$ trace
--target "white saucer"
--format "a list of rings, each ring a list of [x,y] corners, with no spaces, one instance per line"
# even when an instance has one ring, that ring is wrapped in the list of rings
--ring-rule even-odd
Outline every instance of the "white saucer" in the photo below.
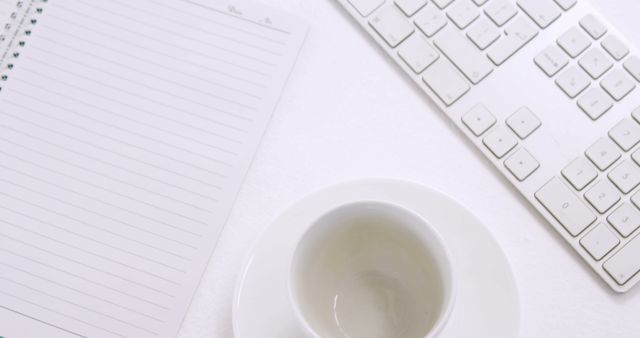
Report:
[[[475,216],[452,199],[438,192],[413,183],[387,179],[369,179],[340,184],[315,193],[298,202],[281,215],[263,235],[247,258],[236,286],[232,313],[235,338],[299,338],[303,334],[298,328],[288,299],[287,276],[291,256],[299,238],[313,221],[327,211],[343,204],[362,200],[391,202],[412,210],[426,219],[441,233],[451,253],[458,285],[456,304],[448,323],[439,338],[513,338],[518,336],[519,320],[519,305],[517,291],[510,267],[503,252],[493,237]]]

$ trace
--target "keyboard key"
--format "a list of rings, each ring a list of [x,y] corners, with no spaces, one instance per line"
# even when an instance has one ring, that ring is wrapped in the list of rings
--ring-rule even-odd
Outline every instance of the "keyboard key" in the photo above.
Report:
[[[625,238],[629,236],[636,230],[640,227],[640,213],[637,208],[627,203],[623,203],[623,204],[610,214],[607,219],[609,222],[616,230],[621,235]],[[636,196],[640,197],[640,194],[636,194],[632,199],[633,200]]]
[[[577,0],[555,0],[555,1],[564,11],[568,10],[574,6],[577,2]]]
[[[484,50],[499,38],[501,34],[499,30],[489,21],[486,19],[482,18],[475,22],[467,31],[467,36],[479,49]]]
[[[455,69],[445,60],[440,58],[424,71],[423,76],[423,80],[432,91],[448,106],[452,105],[454,103],[467,92],[470,88],[465,79],[457,73]]]
[[[536,36],[538,33],[537,29],[525,18],[519,17],[514,20],[505,31],[506,36],[498,40],[488,51],[488,56],[495,65],[500,65],[519,50]]]
[[[488,149],[498,158],[502,158],[518,144],[517,140],[513,133],[507,129],[501,127],[497,127],[483,139],[483,142]]]
[[[628,47],[621,41],[617,37],[610,35],[603,40],[601,44],[604,49],[617,61],[619,61],[625,57],[629,52]]]
[[[617,101],[621,100],[634,89],[636,85],[632,78],[631,78],[623,71],[619,69],[614,69],[606,75],[601,82],[601,86]]]
[[[450,5],[454,0],[432,0],[433,3],[437,5],[440,9],[443,9]]]
[[[419,10],[427,4],[427,0],[395,0],[395,4],[401,9],[404,14],[408,16],[412,16]]]
[[[604,224],[598,224],[595,228],[585,235],[580,241],[580,243],[595,260],[599,261],[603,258],[617,246],[619,245],[620,241],[612,231]]]
[[[610,167],[614,163],[622,156],[619,149],[611,139],[607,138],[600,138],[584,153],[599,169],[603,171]]]
[[[589,86],[591,82],[589,76],[581,69],[575,66],[571,66],[562,72],[555,82],[570,98],[574,98],[577,96]]]
[[[576,196],[572,192],[559,178],[555,177],[539,190],[535,193],[535,197],[556,220],[574,237],[580,234],[590,225],[595,222],[597,218],[591,210]]]
[[[550,0],[518,0],[517,3],[530,18],[535,21],[538,26],[543,29],[547,27],[557,19],[561,16],[561,11],[559,7]]]
[[[502,26],[506,23],[517,14],[518,10],[512,1],[508,0],[493,0],[484,10],[486,15],[498,26]]]
[[[603,265],[604,268],[619,285],[624,285],[640,271],[640,236],[636,236],[616,253],[607,261]]]
[[[624,151],[628,151],[636,145],[640,140],[640,125],[633,121],[626,118],[621,121],[609,131],[609,135]]]
[[[630,56],[624,63],[624,68],[638,81],[640,81],[640,59],[636,56]]]
[[[585,197],[590,204],[600,213],[603,214],[616,204],[620,200],[620,196],[613,186],[607,181],[602,180],[597,182],[585,193]]]
[[[534,62],[544,71],[546,75],[550,77],[555,75],[563,68],[568,64],[569,60],[568,56],[556,45],[552,45],[548,47],[535,57]]]
[[[600,20],[593,15],[589,14],[584,17],[579,23],[582,28],[594,39],[598,39],[602,37],[607,32],[607,28],[602,24]]]
[[[506,120],[507,125],[522,139],[524,139],[530,135],[536,130],[540,127],[541,123],[539,119],[526,107],[521,107],[513,114]]]
[[[562,174],[569,182],[575,189],[579,191],[583,189],[590,183],[597,178],[597,172],[587,160],[583,157],[579,157],[573,161],[567,166],[562,170]]]
[[[390,47],[394,48],[414,32],[414,27],[400,12],[395,6],[386,6],[377,11],[368,22],[374,29],[387,43]]]
[[[640,184],[640,169],[637,165],[630,161],[622,161],[619,165],[612,170],[608,175],[609,179],[614,183],[622,193],[626,194],[630,192]]]
[[[579,61],[580,66],[594,79],[598,79],[613,66],[613,62],[610,59],[601,49],[597,48],[591,48]]]
[[[488,0],[473,0],[473,1],[477,6],[481,6],[485,4]]]
[[[472,133],[476,136],[480,136],[496,123],[495,117],[489,112],[487,108],[482,105],[476,105],[468,112],[462,117],[462,121]]]
[[[407,39],[399,48],[398,53],[402,60],[418,75],[439,58],[439,54],[427,41],[420,33],[416,33]]]
[[[580,98],[577,103],[578,105],[591,119],[596,120],[613,107],[614,100],[605,92],[601,88],[597,87],[593,87],[585,92]]]
[[[477,84],[489,74],[493,71],[493,65],[458,31],[451,27],[446,27],[434,38],[434,43],[438,49],[450,59],[454,64],[472,83]]]
[[[535,158],[526,150],[524,148],[520,148],[509,157],[505,162],[505,166],[519,181],[523,181],[539,168],[539,164]]]
[[[426,36],[431,37],[437,33],[441,29],[447,25],[448,21],[444,14],[437,9],[433,6],[428,6],[418,13],[414,19],[414,23]]]
[[[568,31],[561,35],[557,42],[564,51],[573,58],[577,57],[579,55],[587,49],[591,44],[591,39],[581,30],[576,27],[571,27]]]
[[[632,117],[634,118],[636,122],[640,123],[640,107],[637,107],[632,113]]]
[[[457,0],[453,6],[448,9],[447,15],[454,23],[459,29],[464,29],[468,26],[479,17],[480,13],[477,7],[469,0]]]
[[[348,0],[351,5],[356,9],[361,16],[365,17],[369,16],[372,12],[383,4],[386,0]]]

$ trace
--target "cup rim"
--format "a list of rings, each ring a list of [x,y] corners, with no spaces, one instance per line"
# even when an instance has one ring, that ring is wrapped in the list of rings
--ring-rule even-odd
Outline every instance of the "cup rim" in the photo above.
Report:
[[[442,256],[442,260],[437,263],[439,272],[444,274],[444,278],[449,280],[443,299],[443,310],[431,329],[425,336],[419,338],[434,338],[441,333],[449,319],[453,311],[457,296],[457,281],[452,258],[449,249],[439,231],[434,227],[423,217],[414,211],[395,203],[386,201],[374,200],[360,200],[339,205],[324,212],[313,220],[307,228],[300,236],[292,253],[289,266],[287,278],[287,283],[288,299],[298,323],[305,332],[305,334],[315,338],[323,338],[311,326],[303,315],[296,301],[293,293],[294,289],[292,283],[295,258],[302,241],[305,237],[317,224],[320,220],[333,213],[340,210],[365,205],[376,205],[401,211],[420,221],[424,226],[424,230],[428,232],[435,240],[439,245]],[[424,233],[417,233],[417,234],[424,238]],[[418,232],[413,229],[409,230],[413,232]]]

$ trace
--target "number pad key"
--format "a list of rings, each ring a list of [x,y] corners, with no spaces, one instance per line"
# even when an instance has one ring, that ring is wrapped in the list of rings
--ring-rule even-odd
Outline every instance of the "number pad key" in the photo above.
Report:
[[[636,87],[635,82],[623,71],[619,69],[615,69],[607,74],[602,80],[601,85],[616,101],[620,101]]]
[[[607,111],[613,107],[614,102],[612,98],[602,89],[598,87],[593,87],[585,92],[577,102],[578,106],[593,120],[597,119],[607,112]]]
[[[551,180],[535,193],[535,197],[556,220],[574,237],[578,235],[590,225],[596,221],[596,217],[590,209],[579,199],[572,192],[560,179],[556,177]]]
[[[609,179],[617,186],[619,190],[625,194],[629,193],[636,187],[640,184],[640,169],[637,165],[630,161],[623,161],[608,174]]]
[[[640,81],[640,59],[636,56],[630,56],[624,63],[624,67],[627,71],[630,74],[638,81]]]
[[[582,70],[574,66],[570,66],[556,79],[556,83],[570,98],[574,98],[590,85],[591,81],[588,75]]]
[[[617,37],[610,35],[603,40],[601,44],[604,49],[617,61],[622,60],[629,52],[628,47],[621,41]]]
[[[616,230],[621,235],[626,238],[632,234],[636,230],[640,227],[640,213],[637,208],[627,203],[624,203],[609,215],[607,219],[609,222]],[[637,199],[636,196],[640,197],[640,194],[636,194],[632,199]]]
[[[523,181],[539,168],[539,164],[535,158],[525,149],[519,149],[504,162],[505,166],[519,181]]]
[[[581,157],[571,162],[569,165],[562,170],[562,174],[571,184],[575,189],[579,191],[583,189],[590,183],[597,178],[597,172],[589,162],[585,158]]]
[[[620,200],[620,196],[613,186],[608,182],[604,180],[599,181],[593,186],[585,193],[585,197],[590,204],[600,213],[603,214],[616,204]]]
[[[587,49],[591,44],[591,39],[582,31],[576,27],[572,27],[559,38],[557,42],[564,51],[573,58],[577,57],[579,55]]]
[[[555,1],[562,9],[566,11],[573,7],[577,2],[577,0],[555,0]]]
[[[601,170],[605,170],[618,160],[621,156],[619,149],[610,139],[606,138],[601,138],[593,144],[585,153],[588,158]]]
[[[545,73],[549,77],[553,76],[559,72],[563,68],[568,64],[569,60],[568,56],[556,45],[553,45],[548,47],[535,57],[534,61]]]
[[[594,39],[598,39],[602,37],[607,31],[606,27],[593,15],[589,14],[584,17],[584,18],[580,20],[580,26]]]
[[[633,121],[629,119],[624,119],[615,126],[610,130],[609,135],[624,151],[628,151],[636,145],[640,140],[640,125]]]
[[[580,66],[594,79],[598,79],[599,78],[610,69],[613,67],[613,63],[608,56],[604,54],[602,50],[598,48],[593,48],[587,52],[579,61]]]
[[[508,152],[514,148],[518,144],[516,137],[508,129],[501,127],[497,127],[488,135],[482,140],[486,147],[498,158],[503,158]]]
[[[580,241],[580,243],[595,260],[598,261],[602,259],[617,246],[619,245],[620,241],[612,231],[604,224],[598,224],[595,228],[585,235]]]

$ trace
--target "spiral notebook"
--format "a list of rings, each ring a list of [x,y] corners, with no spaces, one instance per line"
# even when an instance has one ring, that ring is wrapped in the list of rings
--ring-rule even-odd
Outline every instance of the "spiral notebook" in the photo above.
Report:
[[[295,60],[307,29],[301,21],[262,5],[234,0],[10,0],[0,0],[0,30],[0,137],[0,337],[174,337],[186,311]]]

